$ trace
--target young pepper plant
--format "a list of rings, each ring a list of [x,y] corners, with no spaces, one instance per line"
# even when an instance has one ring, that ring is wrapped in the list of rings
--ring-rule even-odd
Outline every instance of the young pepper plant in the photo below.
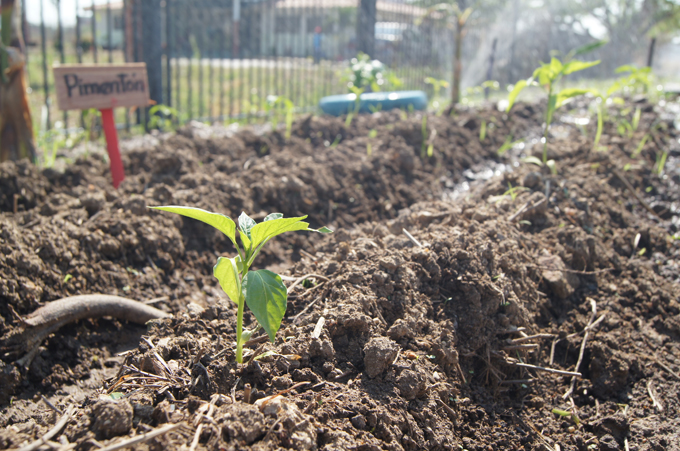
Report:
[[[213,271],[223,290],[237,306],[237,338],[236,359],[238,363],[243,363],[243,344],[249,340],[254,330],[243,332],[243,317],[245,304],[249,307],[259,324],[265,331],[273,343],[287,307],[287,289],[279,275],[266,269],[250,270],[254,260],[267,242],[276,236],[289,231],[313,231],[321,233],[333,233],[329,228],[312,229],[307,222],[302,221],[308,216],[285,218],[280,212],[267,215],[262,222],[258,224],[244,212],[238,217],[238,228],[241,246],[236,241],[236,224],[231,218],[225,215],[195,208],[178,206],[161,206],[151,208],[178,214],[201,221],[215,228],[227,236],[236,248],[238,255],[232,258],[219,257]]]
[[[587,62],[576,60],[572,60],[564,64],[558,59],[553,57],[550,63],[542,63],[534,72],[531,78],[527,80],[521,80],[516,83],[508,98],[508,105],[506,113],[510,111],[519,93],[527,86],[537,84],[544,88],[547,92],[548,96],[548,105],[545,116],[545,124],[543,140],[543,154],[542,163],[547,164],[547,139],[550,126],[554,113],[560,106],[564,105],[569,98],[585,94],[591,91],[590,89],[570,88],[563,89],[559,91],[555,91],[556,84],[566,75],[592,67],[600,63],[600,61]]]

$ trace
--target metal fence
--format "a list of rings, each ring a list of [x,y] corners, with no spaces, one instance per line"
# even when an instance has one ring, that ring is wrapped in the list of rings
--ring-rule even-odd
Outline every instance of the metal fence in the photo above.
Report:
[[[424,17],[425,10],[400,0],[378,0],[373,11],[363,11],[359,0],[135,0],[111,1],[75,0],[75,11],[65,11],[59,0],[24,0],[24,9],[40,10],[40,22],[25,26],[31,102],[43,129],[49,129],[59,120],[64,128],[83,125],[83,114],[57,112],[54,101],[51,65],[55,63],[104,63],[145,60],[149,74],[151,99],[176,109],[180,123],[194,118],[205,121],[256,121],[266,117],[271,96],[282,96],[292,101],[298,111],[313,110],[322,96],[348,92],[348,61],[367,45],[360,29],[369,23],[371,56],[386,64],[403,83],[402,89],[432,89],[424,83],[425,77],[445,78],[451,67],[452,31]],[[115,116],[120,125],[129,127],[145,121],[143,112],[120,109]]]

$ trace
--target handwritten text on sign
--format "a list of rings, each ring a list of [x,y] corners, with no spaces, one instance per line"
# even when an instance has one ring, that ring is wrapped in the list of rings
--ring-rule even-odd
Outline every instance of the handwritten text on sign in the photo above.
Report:
[[[148,81],[145,63],[131,63],[119,65],[63,65],[54,67],[54,74],[58,105],[61,110],[82,109],[94,108],[99,109],[122,107],[143,106],[149,105]]]

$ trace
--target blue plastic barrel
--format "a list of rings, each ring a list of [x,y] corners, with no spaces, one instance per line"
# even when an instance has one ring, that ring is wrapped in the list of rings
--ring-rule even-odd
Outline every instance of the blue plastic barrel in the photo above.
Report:
[[[426,110],[428,102],[426,93],[422,91],[394,91],[392,92],[374,92],[361,94],[359,112],[366,113],[377,111],[383,111],[398,108],[420,110]],[[338,116],[352,112],[356,112],[356,94],[346,94],[323,97],[318,104],[323,112],[330,115]]]

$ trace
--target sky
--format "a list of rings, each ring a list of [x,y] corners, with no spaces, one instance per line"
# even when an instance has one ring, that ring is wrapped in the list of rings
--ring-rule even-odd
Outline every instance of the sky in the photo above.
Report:
[[[27,19],[29,23],[36,24],[40,24],[40,16],[41,2],[44,6],[44,15],[46,26],[56,26],[57,22],[56,0],[21,0],[25,2]],[[76,15],[76,4],[78,4],[81,16],[89,16],[92,14],[88,11],[84,11],[84,8],[92,5],[92,0],[61,0],[62,25],[67,26],[74,26]],[[95,4],[106,4],[107,0],[95,0]]]

